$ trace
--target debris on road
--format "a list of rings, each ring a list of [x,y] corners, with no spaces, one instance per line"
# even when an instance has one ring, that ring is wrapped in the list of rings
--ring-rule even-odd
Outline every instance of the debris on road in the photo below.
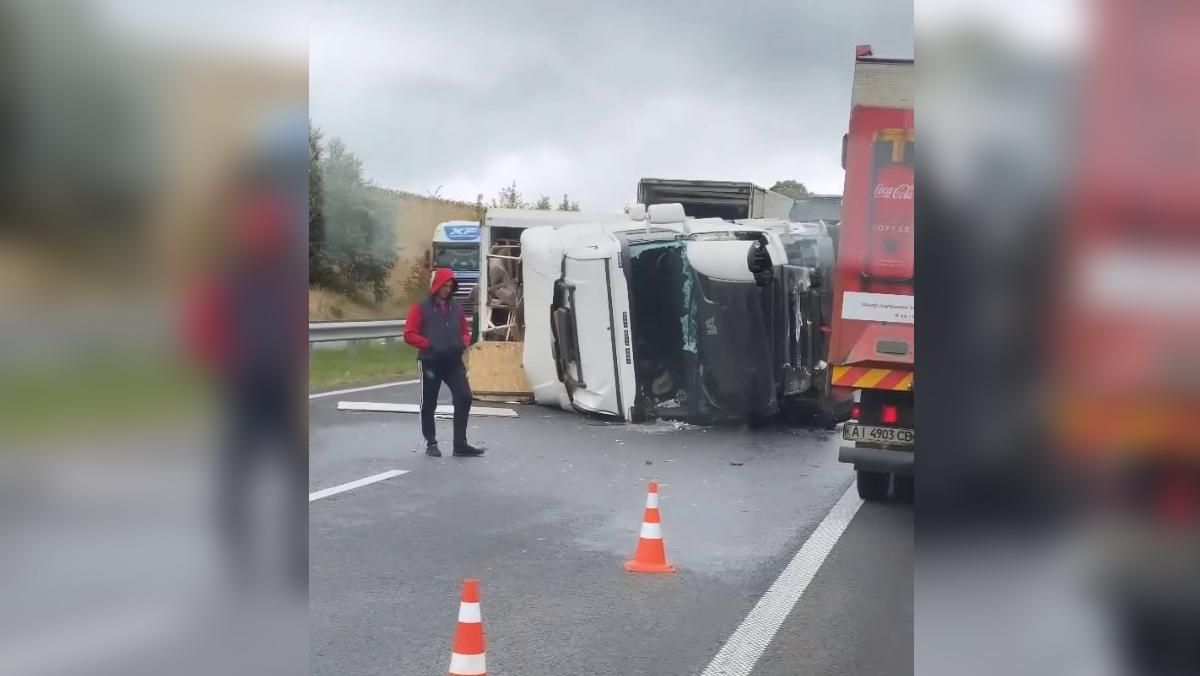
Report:
[[[649,434],[657,434],[691,430],[706,430],[710,428],[704,426],[678,421],[664,420],[660,419],[651,423],[639,424],[630,426],[630,429],[639,432]]]
[[[420,413],[420,406],[416,404],[409,404],[369,402],[339,401],[336,409],[342,411],[381,412],[409,413],[416,414]],[[511,409],[488,407],[473,406],[470,412],[470,416],[509,417],[518,417],[517,412]],[[441,418],[453,417],[453,407],[448,405],[439,405],[435,412],[435,416]]]

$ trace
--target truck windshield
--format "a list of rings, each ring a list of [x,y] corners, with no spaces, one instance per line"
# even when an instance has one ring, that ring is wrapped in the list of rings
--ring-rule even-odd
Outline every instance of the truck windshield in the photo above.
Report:
[[[479,249],[477,244],[465,245],[453,245],[435,244],[433,248],[434,256],[434,267],[447,267],[455,271],[479,271]]]

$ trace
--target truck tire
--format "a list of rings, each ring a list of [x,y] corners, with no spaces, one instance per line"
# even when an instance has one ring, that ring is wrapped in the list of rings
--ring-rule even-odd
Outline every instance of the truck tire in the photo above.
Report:
[[[894,495],[897,501],[912,503],[914,492],[914,476],[895,475],[893,486]]]
[[[838,420],[835,414],[831,411],[823,410],[817,414],[817,421],[820,427],[828,431],[835,430],[838,424],[843,421]]]
[[[864,470],[856,470],[856,480],[857,490],[860,498],[866,501],[883,501],[887,496],[891,474]]]

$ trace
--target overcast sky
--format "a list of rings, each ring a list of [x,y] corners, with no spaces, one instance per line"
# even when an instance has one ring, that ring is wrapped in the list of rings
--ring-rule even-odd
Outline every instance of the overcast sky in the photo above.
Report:
[[[310,40],[310,108],[313,121],[330,136],[338,135],[363,159],[368,177],[387,187],[422,193],[441,188],[441,196],[471,201],[481,192],[488,198],[514,179],[528,200],[544,193],[557,201],[565,191],[589,210],[618,210],[633,201],[639,177],[747,180],[768,187],[777,179],[795,178],[822,193],[841,193],[840,143],[847,124],[854,45],[869,42],[878,56],[912,57],[913,4],[906,0],[768,0],[742,4],[712,0],[679,0],[576,2],[568,0],[460,1],[448,0],[322,0],[313,6]]]

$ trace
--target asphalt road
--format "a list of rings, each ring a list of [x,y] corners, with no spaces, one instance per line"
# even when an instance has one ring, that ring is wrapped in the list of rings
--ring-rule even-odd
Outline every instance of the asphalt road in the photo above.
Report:
[[[310,503],[310,593],[311,673],[333,676],[445,674],[462,578],[480,578],[490,675],[532,676],[565,674],[668,675],[700,674],[853,482],[852,470],[836,461],[838,438],[831,432],[777,428],[757,430],[614,425],[536,406],[518,406],[519,418],[472,418],[471,439],[488,445],[488,455],[475,459],[424,457],[416,415],[337,412],[337,400],[416,402],[416,387],[409,385],[310,400],[310,492],[395,469],[408,473]],[[750,674],[912,674],[912,507],[899,504],[865,504],[856,513]],[[665,576],[632,576],[621,567],[636,545],[647,481],[659,480],[665,549],[679,572]],[[448,442],[450,421],[438,428]]]

